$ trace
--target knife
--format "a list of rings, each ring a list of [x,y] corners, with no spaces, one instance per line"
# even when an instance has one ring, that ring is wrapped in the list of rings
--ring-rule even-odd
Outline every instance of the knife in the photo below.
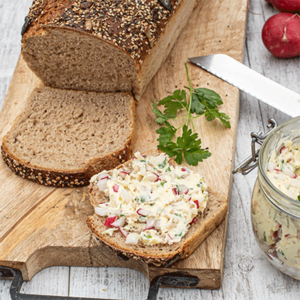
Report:
[[[295,117],[300,115],[300,95],[265,77],[232,58],[224,54],[215,54],[213,55],[203,56],[199,57],[189,58],[191,62],[204,69],[227,82],[237,87],[241,90],[260,100],[289,115]]]

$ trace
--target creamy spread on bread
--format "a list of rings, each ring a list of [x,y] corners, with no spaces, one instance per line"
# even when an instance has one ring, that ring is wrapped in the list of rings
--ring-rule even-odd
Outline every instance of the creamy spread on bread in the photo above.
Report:
[[[206,206],[208,198],[207,186],[204,181],[203,177],[187,168],[180,166],[172,166],[169,162],[169,157],[163,153],[158,156],[146,156],[136,152],[132,162],[132,170],[130,171],[124,167],[121,169],[115,169],[109,172],[104,171],[92,177],[91,182],[95,182],[98,186],[100,190],[104,192],[109,201],[101,204],[95,208],[95,212],[101,216],[108,216],[104,224],[109,228],[101,233],[112,235],[116,230],[120,230],[128,244],[136,244],[140,241],[146,245],[165,244],[172,244],[180,241],[187,232],[191,224],[195,222],[198,214],[203,212]]]
[[[259,240],[269,246],[268,252],[276,256],[287,265],[292,266],[300,267],[300,224],[299,219],[293,217],[287,214],[281,212],[273,206],[266,200],[264,194],[256,183],[253,194],[253,208],[252,215],[254,228],[257,233]],[[283,193],[295,200],[300,202],[300,145],[295,145],[290,141],[286,141],[279,151],[274,150],[271,154],[267,168],[267,175],[273,185]]]

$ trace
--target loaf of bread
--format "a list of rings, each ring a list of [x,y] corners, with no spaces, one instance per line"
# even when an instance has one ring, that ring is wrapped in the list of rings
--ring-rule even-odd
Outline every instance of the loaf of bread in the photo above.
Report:
[[[26,17],[22,32],[23,36],[22,41],[23,56],[29,66],[43,82],[47,86],[55,88],[103,92],[131,91],[138,100],[146,87],[168,55],[180,33],[186,24],[194,8],[199,0],[95,0],[34,0],[28,16]]]
[[[187,231],[179,241],[173,243],[173,240],[177,239],[178,235],[173,233],[178,229],[169,231],[169,233],[166,237],[169,242],[145,244],[140,240],[134,243],[127,243],[128,234],[133,231],[125,226],[121,229],[113,228],[109,228],[107,222],[109,218],[100,214],[99,210],[105,209],[105,204],[111,201],[115,207],[119,205],[115,198],[109,198],[103,189],[101,179],[107,180],[107,185],[111,186],[110,182],[114,183],[113,170],[106,173],[112,179],[108,180],[101,173],[98,182],[92,179],[89,190],[91,203],[95,209],[95,215],[87,217],[87,224],[96,237],[116,252],[131,258],[144,260],[144,262],[158,266],[169,266],[178,260],[189,256],[221,222],[225,217],[227,210],[227,200],[213,191],[209,191],[208,196],[208,201],[198,202],[199,206],[199,214],[191,223]],[[157,204],[157,200],[148,198],[140,201],[143,207],[153,208],[158,204],[158,209],[163,208],[162,214],[168,214],[167,211],[178,208],[179,214],[175,213],[175,215],[181,217],[191,212],[183,210],[183,205],[178,206],[172,206],[173,201],[172,195],[169,199],[161,199],[164,203]],[[118,166],[115,171],[120,172],[120,176],[132,172],[132,159],[122,165]],[[124,208],[124,204],[127,200],[122,196],[124,189],[120,187],[120,196],[122,197],[120,209]],[[124,185],[129,191],[139,191],[139,185],[134,189],[125,182]],[[157,184],[159,189],[165,184],[161,176]],[[129,209],[124,210],[119,211],[121,214],[117,222],[119,222]],[[146,224],[140,223],[130,226],[138,229],[140,224],[144,229]],[[179,202],[185,197],[190,197],[189,193],[182,193],[188,195],[179,195]],[[161,153],[153,151],[146,154],[156,156]],[[144,178],[136,177],[141,180],[140,184],[147,185]],[[176,163],[169,158],[169,164],[175,167]],[[194,199],[189,199],[184,205],[190,205]],[[136,208],[130,210],[134,215],[130,218],[135,218],[134,213]],[[180,218],[174,221],[182,224]],[[147,234],[151,234],[151,231],[141,231]],[[114,208],[112,215],[118,214]],[[155,194],[155,190],[151,190],[151,195]],[[143,214],[138,209],[137,214]],[[134,204],[138,200],[134,197]],[[167,208],[168,204],[173,207]],[[158,194],[162,195],[162,193],[158,191]],[[168,224],[173,219],[169,219]],[[132,220],[127,222],[132,224]],[[109,229],[112,233],[108,234]],[[100,191],[99,183],[102,189]],[[165,224],[161,219],[160,222]],[[123,236],[127,234],[127,238]],[[112,190],[115,191],[113,186]]]
[[[102,93],[62,90],[42,87],[34,90],[27,100],[24,111],[16,119],[11,129],[3,139],[2,150],[2,156],[7,165],[18,175],[47,186],[66,187],[71,187],[88,185],[91,176],[105,169],[112,169],[130,158],[132,153],[132,142],[134,130],[135,103],[131,93]]]

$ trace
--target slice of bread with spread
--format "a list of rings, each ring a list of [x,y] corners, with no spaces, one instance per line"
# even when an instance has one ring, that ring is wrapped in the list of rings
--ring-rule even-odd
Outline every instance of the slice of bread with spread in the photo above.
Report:
[[[126,161],[131,157],[136,108],[134,99],[130,93],[100,93],[52,89],[45,86],[34,90],[27,100],[24,110],[15,120],[11,130],[4,137],[2,147],[2,156],[7,165],[18,175],[47,186],[66,187],[75,187],[88,185],[91,176],[105,170],[111,169]]]
[[[92,178],[89,190],[90,194],[90,201],[95,210],[95,215],[87,217],[87,224],[97,238],[118,253],[134,259],[141,259],[147,263],[157,266],[169,266],[178,260],[189,256],[220,223],[225,217],[227,210],[227,200],[212,191],[207,192],[204,180],[201,176],[184,167],[180,167],[171,159],[157,151],[152,151],[142,158],[138,152],[134,158],[113,170],[100,173]],[[165,166],[164,156],[170,166]],[[142,167],[146,160],[146,172]],[[158,159],[158,169],[155,163]]]

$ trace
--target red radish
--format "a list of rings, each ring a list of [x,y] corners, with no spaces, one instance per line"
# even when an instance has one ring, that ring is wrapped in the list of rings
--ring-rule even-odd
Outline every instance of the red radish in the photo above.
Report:
[[[140,238],[140,235],[136,233],[129,233],[127,236],[125,243],[127,244],[131,244],[136,245],[138,242]]]
[[[298,0],[266,0],[266,2],[273,4],[273,5],[277,10],[281,12],[300,13],[300,1]]]
[[[119,174],[119,176],[123,179],[125,179],[127,175],[128,175],[130,174],[124,171],[121,171]]]
[[[274,170],[277,172],[281,172],[279,169],[275,168]]]
[[[150,174],[146,176],[145,175],[145,179],[151,182],[156,182],[160,180],[159,176],[155,173],[152,173]]]
[[[147,216],[152,212],[141,208],[137,210],[137,214],[141,215],[142,216]]]
[[[168,237],[172,240],[174,239],[168,234]]]
[[[116,192],[117,193],[119,189],[119,187],[116,183],[112,188],[114,192]]]
[[[262,39],[265,46],[273,55],[279,58],[289,58],[294,57],[300,55],[300,17],[298,14],[286,13],[279,13],[269,18],[266,22],[263,28],[262,33]]]
[[[147,217],[147,222],[146,229],[145,230],[149,229],[153,229],[154,227],[155,222],[154,217],[149,217],[148,219]]]
[[[122,228],[120,227],[119,226],[119,230],[124,237],[126,238],[128,234],[128,232]]]
[[[291,234],[286,234],[285,237],[289,237],[290,235]]]
[[[181,171],[185,172],[187,170],[185,168],[181,168]]]
[[[176,188],[172,188],[172,190],[175,195],[179,195],[179,190],[178,192],[177,186]]]
[[[104,173],[100,173],[98,176],[98,179],[101,180],[108,179],[108,177],[109,179],[108,174]]]
[[[156,227],[154,228],[158,230],[161,229],[161,220],[156,220],[154,226]]]
[[[280,149],[280,154],[284,154],[284,153],[288,152],[288,148],[284,146]]]
[[[180,190],[181,188],[181,193],[184,194],[188,194],[189,190],[185,185],[181,185]]]
[[[289,177],[292,178],[297,178],[297,175],[289,169],[286,167],[283,168],[283,173]]]
[[[145,154],[140,155],[145,158],[148,156]]]
[[[278,231],[276,231],[273,233],[273,237],[276,239],[278,236]]]
[[[111,226],[116,227],[116,228],[123,227],[125,223],[126,219],[126,217],[124,216],[120,218],[112,223]]]
[[[271,161],[268,165],[268,169],[267,167],[268,171],[273,172],[275,168],[276,164],[275,163],[271,163]]]
[[[195,216],[192,221],[189,223],[190,225],[196,222],[197,220],[197,218]]]
[[[104,191],[107,187],[107,182],[109,178],[107,175],[108,174],[102,174],[98,176],[99,180],[98,179],[97,185],[100,190],[100,191]]]
[[[108,227],[112,227],[112,223],[114,223],[117,218],[117,216],[113,215],[112,215],[108,217],[105,221],[104,225]]]
[[[196,200],[194,201],[195,205],[196,203],[197,209],[199,209],[199,202],[200,201]]]
[[[101,216],[106,216],[108,211],[107,212],[107,208],[103,207],[95,207],[95,213]]]

